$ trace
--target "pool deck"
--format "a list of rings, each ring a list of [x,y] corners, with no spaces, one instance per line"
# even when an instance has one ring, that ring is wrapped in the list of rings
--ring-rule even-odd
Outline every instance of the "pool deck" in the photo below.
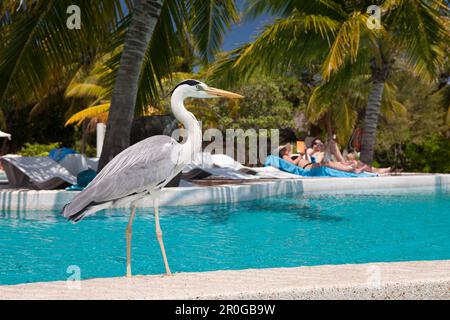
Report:
[[[219,271],[196,273],[178,273],[172,276],[136,276],[128,279],[124,277],[86,280],[79,282],[79,288],[69,288],[66,282],[57,282],[37,283],[9,286],[0,286],[0,299],[68,299],[72,300],[89,299],[185,299],[193,300],[214,299],[378,299],[450,299],[450,260],[437,261],[406,262],[394,263],[378,263],[308,267],[230,271]]]
[[[198,186],[171,188],[162,189],[160,202],[161,206],[180,206],[228,203],[261,199],[273,196],[283,195],[291,193],[299,193],[347,191],[358,191],[396,189],[400,191],[412,188],[440,188],[450,190],[450,174],[403,174],[395,176],[386,176],[367,178],[308,178],[273,180],[257,180],[244,183],[213,186]],[[13,212],[26,212],[36,210],[61,210],[65,204],[71,201],[78,192],[59,190],[44,191],[28,190],[14,190],[2,189],[0,193],[0,211],[5,214]],[[154,205],[150,196],[138,202],[137,206],[143,208],[150,208]]]

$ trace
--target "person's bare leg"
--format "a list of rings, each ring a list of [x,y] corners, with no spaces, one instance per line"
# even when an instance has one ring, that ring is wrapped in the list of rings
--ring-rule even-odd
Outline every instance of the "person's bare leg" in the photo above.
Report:
[[[156,234],[160,247],[167,275],[171,275],[171,273],[166,255],[165,249],[163,241],[163,236],[162,231],[160,226],[159,215],[159,194],[154,194],[153,197],[154,202],[155,222]]]
[[[356,169],[352,167],[338,162],[328,162],[324,164],[324,165],[330,168],[346,172],[354,172],[355,170]]]
[[[391,172],[392,168],[390,167],[386,168],[372,168],[372,172],[380,174],[386,174]]]
[[[126,251],[127,257],[127,271],[126,275],[127,277],[131,277],[132,273],[131,272],[131,249],[132,231],[132,227],[133,221],[135,214],[136,208],[134,204],[133,203],[131,213],[127,227],[126,232],[126,243],[127,247]]]
[[[385,174],[389,173],[393,170],[392,169],[391,167],[385,168],[376,168],[369,165],[367,165],[360,161],[357,161],[356,164],[357,164],[356,168],[358,169],[362,169],[364,171],[372,173]]]
[[[335,141],[333,140],[331,140],[329,141],[330,145],[330,151],[335,157],[337,162],[342,162],[342,163],[346,162],[346,161],[338,147]]]

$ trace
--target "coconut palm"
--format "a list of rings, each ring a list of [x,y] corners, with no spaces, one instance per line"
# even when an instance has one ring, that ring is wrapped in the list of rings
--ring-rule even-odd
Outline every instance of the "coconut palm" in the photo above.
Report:
[[[139,80],[143,63],[144,63],[145,55],[160,15],[163,4],[163,0],[138,0],[133,10],[130,23],[125,40],[123,52],[121,53],[120,65],[116,79],[109,114],[109,118],[105,140],[105,147],[99,163],[99,171],[116,155],[129,145],[129,136],[134,115],[138,89]]]
[[[370,88],[368,84],[371,75],[355,77],[349,82],[349,88],[342,88],[337,91],[332,86],[333,81],[328,82],[316,88],[313,92],[306,107],[305,114],[311,123],[316,124],[321,121],[324,122],[328,137],[331,140],[335,134],[339,143],[345,145],[348,141],[358,123],[358,115],[362,110],[361,106],[367,105]],[[397,100],[395,93],[396,87],[393,82],[387,81],[383,87],[384,92],[380,109],[380,113],[387,121],[391,121],[397,117],[405,116],[407,113],[406,107]],[[353,89],[358,87],[358,91]]]
[[[122,6],[128,4],[132,1],[108,0],[91,1],[83,0],[76,2],[82,9],[82,28],[78,30],[69,30],[65,24],[68,17],[67,8],[74,3],[69,0],[26,0],[23,5],[23,9],[17,11],[18,2],[7,0],[0,4],[0,61],[0,102],[3,106],[6,100],[22,103],[32,100],[40,100],[56,83],[60,85],[62,80],[68,75],[70,80],[81,64],[88,64],[92,57],[102,50],[102,46],[110,41],[111,30],[124,18]]]
[[[387,81],[394,68],[396,60],[405,60],[411,71],[431,80],[435,79],[445,58],[445,47],[449,40],[449,33],[446,27],[447,22],[441,11],[447,7],[444,0],[380,0],[375,2],[382,9],[382,25],[380,30],[371,28],[367,9],[375,1],[347,0],[248,0],[247,12],[250,17],[259,15],[265,12],[280,17],[265,28],[253,42],[235,50],[217,64],[212,72],[217,82],[229,82],[247,78],[256,71],[261,72],[289,72],[293,66],[309,68],[320,63],[322,78],[329,90],[338,93],[342,90],[359,90],[359,86],[351,87],[354,77],[369,76],[370,89],[367,95],[361,157],[363,162],[372,163],[373,153],[379,116]]]
[[[209,62],[220,48],[224,32],[239,19],[234,0],[99,0],[94,2],[87,0],[77,1],[82,13],[82,25],[80,30],[70,30],[66,27],[67,9],[73,2],[69,0],[25,0],[22,10],[16,11],[18,2],[8,0],[0,3],[0,72],[0,106],[13,106],[43,97],[56,83],[60,86],[69,82],[78,71],[81,65],[88,67],[99,57],[109,52],[114,53],[107,65],[111,70],[110,75],[102,81],[106,88],[111,88],[112,103],[107,134],[100,167],[129,144],[129,133],[135,107],[144,109],[156,99],[161,91],[161,79],[171,74],[177,64],[177,57],[187,48],[195,53],[201,62]]]
[[[170,71],[170,67],[175,57],[172,46],[189,34],[192,35],[192,42],[203,61],[209,61],[215,52],[219,50],[223,34],[238,18],[235,0],[192,0],[188,1],[178,0],[139,0],[133,11],[129,28],[127,32],[123,53],[121,57],[110,108],[104,146],[99,164],[99,171],[116,155],[129,146],[129,137],[135,109],[136,100],[145,99],[145,94],[151,94],[156,92],[155,88],[164,75],[157,70],[165,71],[166,76]],[[147,81],[147,86],[153,86],[139,95],[139,83],[141,79]],[[162,31],[153,34],[154,30],[159,27]],[[147,54],[148,63],[143,67]],[[178,33],[178,37],[172,36]],[[167,30],[172,30],[170,34]],[[157,75],[152,77],[148,75]]]
[[[98,122],[107,123],[111,104],[111,88],[102,86],[101,80],[105,73],[106,66],[100,63],[88,74],[84,74],[81,69],[80,72],[71,82],[67,88],[64,96],[69,99],[82,99],[85,103],[80,111],[74,108],[68,112],[69,118],[66,122],[65,126],[73,125],[80,126],[84,123],[89,122],[89,129],[93,130]],[[136,109],[136,115],[141,116],[161,115],[170,112],[170,101],[166,97],[162,97],[157,101],[144,107],[140,107]],[[162,79],[162,87],[163,91],[167,96],[176,85],[185,79],[202,79],[203,75],[199,74],[177,72],[170,75],[170,77]],[[201,116],[201,120],[213,121],[217,120],[211,110],[205,106],[200,102],[195,102],[188,101],[185,105],[189,110],[197,113]]]

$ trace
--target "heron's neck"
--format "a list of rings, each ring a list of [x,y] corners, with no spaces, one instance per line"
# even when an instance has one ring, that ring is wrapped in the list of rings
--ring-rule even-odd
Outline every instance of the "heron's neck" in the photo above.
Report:
[[[172,96],[171,101],[172,112],[177,119],[182,123],[184,127],[187,131],[187,140],[184,145],[192,146],[191,152],[196,153],[201,151],[202,139],[202,133],[200,125],[193,114],[187,111],[184,105],[184,96],[179,92],[175,91]]]

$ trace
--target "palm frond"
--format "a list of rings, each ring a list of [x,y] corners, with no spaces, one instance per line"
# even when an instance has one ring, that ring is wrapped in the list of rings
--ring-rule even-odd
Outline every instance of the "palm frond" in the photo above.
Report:
[[[340,144],[345,145],[349,140],[354,130],[357,119],[357,112],[352,104],[347,101],[345,99],[339,107],[332,110],[332,118],[335,125],[335,132],[337,136],[337,140]]]
[[[346,142],[353,130],[357,117],[357,112],[366,106],[370,88],[370,81],[371,73],[369,68],[361,68],[362,64],[358,59],[358,63],[352,64],[348,62],[331,79],[315,89],[305,109],[305,114],[308,120],[312,123],[318,123],[329,111],[331,113],[336,133],[340,142]],[[389,121],[396,118],[405,116],[407,112],[406,107],[397,100],[397,88],[393,83],[388,81],[385,86],[381,108],[381,114]]]
[[[294,5],[295,1],[293,0],[248,0],[245,4],[244,11],[245,17],[253,19],[263,14],[267,13],[271,15],[278,16],[282,16],[286,17],[290,15],[295,7]]]
[[[228,88],[238,84],[246,82],[253,74],[257,73],[256,70],[261,66],[257,63],[252,64],[248,63],[240,63],[238,66],[236,63],[239,59],[244,51],[247,50],[250,44],[248,44],[228,52],[221,53],[216,57],[216,61],[206,70],[206,78],[208,82],[216,86],[219,86],[224,88]]]
[[[150,105],[155,106],[159,104],[160,97],[163,90],[162,79],[170,78],[173,72],[180,71],[176,69],[180,55],[194,55],[194,49],[205,62],[213,57],[220,47],[226,29],[238,19],[236,5],[234,0],[192,0],[188,1],[166,0],[164,4],[150,43],[146,53],[141,73],[136,105],[136,112],[143,114]],[[105,64],[112,71],[101,80],[106,86],[112,90],[119,66],[121,54],[121,49]],[[117,39],[123,39],[129,21],[125,20],[124,26],[117,30]]]
[[[446,113],[446,117],[445,121],[446,125],[450,126],[450,84],[448,84],[445,86],[436,93],[439,97],[439,104],[440,104],[442,108]]]
[[[450,125],[450,105],[449,105],[446,118],[446,123],[449,127]]]
[[[100,48],[102,43],[109,41],[110,31],[121,17],[122,7],[124,3],[119,0],[99,0],[94,3],[86,0],[71,1],[67,0],[33,0],[25,11],[8,12],[7,25],[2,27],[2,31],[6,33],[2,38],[2,49],[0,53],[0,102],[7,98],[24,101],[38,98],[43,95],[66,74],[70,75],[76,72],[81,57],[91,55]],[[76,4],[83,8],[82,13],[83,28],[79,30],[69,30],[66,25],[67,16],[66,12],[68,5]],[[98,45],[93,48],[92,43],[96,43]]]
[[[442,0],[392,0],[385,3],[384,10],[387,10],[385,21],[386,25],[391,26],[389,31],[392,36],[392,41],[403,53],[408,64],[419,75],[428,77],[430,79],[436,76],[446,57],[445,48],[448,44],[450,36],[449,30],[444,19],[441,15],[439,11],[444,4]]]
[[[75,124],[79,125],[83,122],[88,119],[96,118],[100,118],[105,121],[105,115],[107,119],[107,115],[110,107],[110,103],[106,103],[104,104],[90,107],[83,110],[73,115],[69,118],[65,124],[65,126],[72,125],[70,124]]]
[[[213,59],[215,54],[221,49],[223,38],[227,30],[231,29],[231,26],[239,21],[239,16],[237,9],[236,0],[190,0],[189,2],[190,29],[194,43],[202,60],[205,62],[209,62]]]
[[[287,18],[278,19],[272,24],[265,27],[264,31],[251,43],[229,52],[227,56],[219,58],[216,64],[209,73],[209,78],[219,82],[224,82],[227,80],[244,80],[248,78],[257,71],[265,74],[284,73],[294,64],[307,66],[323,57],[324,53],[340,27],[340,22],[325,16],[315,15],[302,15],[297,12]]]
[[[381,113],[385,116],[388,121],[391,121],[395,119],[407,115],[407,110],[405,106],[397,100],[396,95],[397,88],[393,83],[389,81],[385,83],[384,90],[381,107]]]
[[[291,12],[297,11],[306,15],[325,15],[335,19],[339,19],[339,17],[346,17],[346,13],[343,9],[341,4],[336,1],[330,0],[248,0],[244,9],[245,16],[249,18],[254,18],[262,14],[268,13],[268,14],[279,17],[287,17],[293,13]]]
[[[68,87],[66,93],[66,97],[75,98],[81,98],[90,97],[92,98],[103,97],[105,93],[105,88],[95,84],[85,83],[75,83],[77,84],[73,84]]]
[[[360,51],[360,42],[363,34],[367,35],[371,38],[375,37],[367,27],[367,16],[358,12],[354,12],[347,20],[343,22],[331,46],[327,56],[322,66],[322,75],[325,80],[329,80],[333,72],[336,72],[346,61],[348,57],[351,63],[355,63]]]
[[[162,88],[162,84],[161,80],[171,75],[174,69],[178,55],[182,48],[188,46],[187,38],[184,33],[185,27],[185,22],[188,17],[187,12],[187,8],[184,2],[169,0],[164,3],[157,25],[154,31],[148,50],[147,50],[141,74],[136,104],[137,112],[143,113],[149,105],[157,105]]]

